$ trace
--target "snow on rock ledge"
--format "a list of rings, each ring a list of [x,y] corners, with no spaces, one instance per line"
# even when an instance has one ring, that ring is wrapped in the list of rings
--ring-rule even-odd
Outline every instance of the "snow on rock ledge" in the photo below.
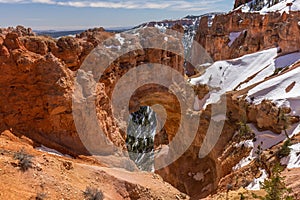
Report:
[[[265,169],[260,169],[261,173],[262,173],[260,177],[259,178],[255,178],[252,183],[251,183],[245,188],[248,190],[260,190],[261,188],[261,183],[263,183],[268,176],[268,175]]]
[[[300,143],[296,143],[298,144],[295,144],[289,147],[291,150],[290,155],[286,157],[281,159],[281,164],[283,165],[287,165],[287,168],[290,169],[296,168],[300,168]]]
[[[300,69],[299,67],[292,70],[264,82],[251,89],[248,93],[248,97],[253,99],[252,103],[256,104],[260,104],[264,100],[271,100],[274,102],[276,102],[284,100],[288,101],[293,115],[300,115],[300,82],[299,84],[300,76]]]
[[[261,9],[257,11],[253,11],[253,9],[251,9],[255,3],[255,0],[254,0],[242,5],[235,9],[236,10],[240,10],[243,12],[258,12],[261,14],[266,14],[272,12],[278,12],[282,13],[284,12],[289,13],[290,9],[292,11],[296,11],[300,10],[300,0],[282,0],[278,3],[273,5],[270,7],[269,6],[267,3]],[[289,3],[292,3],[290,8]]]
[[[72,158],[70,155],[64,154],[54,149],[49,148],[43,145],[40,145],[42,146],[36,148],[36,150],[47,153],[53,155],[59,156],[61,157],[65,157]]]
[[[275,69],[274,64],[274,59],[277,55],[277,48],[270,49],[251,54],[235,59],[223,61],[218,61],[206,69],[203,75],[199,77],[191,79],[191,84],[195,85],[200,84],[204,84],[208,85],[211,89],[210,97],[206,101],[204,108],[209,104],[218,102],[220,100],[220,96],[226,92],[231,91],[238,87],[238,90],[244,88],[249,85],[251,85],[263,80],[267,77],[273,74]],[[250,80],[246,80],[253,76],[255,77]],[[240,84],[246,82],[242,86]]]
[[[252,149],[249,155],[241,160],[238,164],[233,167],[232,170],[235,171],[249,164],[257,157],[257,153],[256,153],[259,149],[259,147],[262,151],[270,148],[286,140],[286,136],[283,132],[279,135],[274,133],[271,131],[258,131],[256,127],[252,124],[248,124],[248,125],[255,134],[255,139],[256,137],[255,143],[251,140],[242,141],[241,143],[235,145],[236,147],[240,147],[243,145],[248,148],[252,148]],[[300,132],[300,124],[296,125],[292,125],[287,131],[287,135],[288,134],[290,138],[296,135]],[[292,151],[291,155],[293,155],[292,159],[291,157],[291,162],[294,162],[296,158],[295,159],[296,153],[299,153],[300,153],[300,144],[299,142],[299,146],[291,147]],[[290,158],[285,158],[281,161],[283,165],[284,164],[288,165]],[[299,154],[298,159],[298,160],[296,164],[300,167],[300,156]],[[293,152],[296,152],[294,155]]]

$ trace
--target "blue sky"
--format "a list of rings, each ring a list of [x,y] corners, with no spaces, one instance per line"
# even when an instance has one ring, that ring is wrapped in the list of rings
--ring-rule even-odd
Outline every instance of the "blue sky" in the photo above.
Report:
[[[124,27],[137,25],[141,23],[154,20],[171,19],[176,19],[188,15],[198,15],[210,12],[230,11],[233,6],[233,0],[150,0],[146,1],[138,0],[131,0],[127,1],[121,0],[77,0],[73,1],[69,0],[0,0],[0,27],[6,27],[10,26],[23,25],[27,27],[31,27],[36,30],[47,30],[51,29],[60,30],[68,30],[83,29],[95,27]]]

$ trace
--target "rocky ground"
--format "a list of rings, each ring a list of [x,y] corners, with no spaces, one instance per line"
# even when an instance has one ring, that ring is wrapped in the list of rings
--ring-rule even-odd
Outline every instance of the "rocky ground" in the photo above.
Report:
[[[0,199],[36,199],[43,196],[47,199],[84,199],[84,192],[87,187],[96,188],[104,194],[105,199],[188,199],[187,195],[183,194],[167,183],[163,181],[161,177],[153,173],[133,172],[129,172],[123,169],[116,169],[108,168],[104,166],[96,160],[90,157],[81,156],[77,158],[71,158],[64,156],[55,155],[35,149],[31,140],[25,137],[17,137],[7,130],[0,134],[0,174],[1,178],[0,185]],[[20,168],[18,160],[14,158],[16,154],[21,151],[26,155],[32,156],[30,167],[24,171]]]

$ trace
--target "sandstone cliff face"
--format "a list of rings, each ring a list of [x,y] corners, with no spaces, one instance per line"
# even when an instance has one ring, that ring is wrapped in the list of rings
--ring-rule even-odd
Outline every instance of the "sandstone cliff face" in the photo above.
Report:
[[[1,99],[0,97],[1,104],[0,108],[1,112],[1,129],[9,128],[17,133],[24,134],[31,138],[37,142],[45,143],[55,147],[64,147],[65,150],[69,149],[74,152],[78,151],[85,152],[76,135],[74,124],[72,120],[71,107],[71,97],[73,81],[73,72],[68,69],[61,61],[50,53],[42,55],[27,50],[20,37],[14,33],[9,33],[3,37],[5,38],[0,47],[6,51],[1,53]],[[42,51],[42,45],[41,48],[36,51]],[[77,146],[75,149],[74,144]]]
[[[257,127],[262,130],[270,130],[275,133],[279,134],[285,129],[286,119],[283,119],[282,116],[286,116],[290,114],[290,108],[278,108],[275,103],[268,100],[263,100],[260,104],[256,105],[249,102],[243,98],[236,97],[242,93],[238,92],[230,92],[227,96],[227,107],[228,105],[227,116],[233,121],[238,122],[242,120],[246,120],[246,122],[256,124]],[[290,116],[288,120],[290,124],[293,124],[299,122],[299,117],[295,116]],[[246,92],[243,94],[247,94]]]
[[[88,54],[93,48],[93,44],[86,42],[79,43],[79,39],[67,37],[56,40],[51,38],[34,36],[30,33],[19,31],[20,27],[12,30],[10,29],[2,31],[0,43],[1,55],[1,62],[0,66],[1,70],[1,104],[0,108],[1,112],[1,129],[9,128],[17,133],[26,135],[36,141],[74,154],[86,152],[77,134],[72,115],[72,96],[74,73],[68,67],[78,67],[84,58],[82,55]],[[107,38],[110,34],[104,33]]]
[[[69,37],[63,37],[57,40],[42,36],[36,36],[28,29],[19,27],[15,29],[3,29],[0,34],[1,82],[0,114],[1,129],[11,129],[16,133],[23,134],[31,138],[35,141],[74,154],[83,153],[87,153],[85,147],[83,146],[77,133],[72,114],[72,98],[74,87],[74,78],[81,64],[89,53],[99,44],[105,40],[107,45],[115,44],[120,45],[119,41],[112,37],[113,33],[108,33],[101,29],[97,29],[89,30],[79,35],[75,38]],[[104,133],[118,146],[124,146],[124,132],[122,136],[111,113],[110,99],[114,86],[120,77],[130,69],[144,62],[157,63],[162,63],[173,67],[181,73],[183,73],[183,59],[176,55],[165,52],[161,50],[145,49],[144,51],[132,52],[119,58],[106,71],[98,85],[98,94],[96,103],[98,108],[99,123],[103,126]],[[150,39],[151,32],[144,32],[144,37]],[[138,45],[140,41],[133,41],[134,45]]]
[[[300,12],[290,12],[290,14],[270,13],[266,15],[261,15],[258,13],[243,13],[239,11],[235,11],[225,15],[217,15],[213,20],[212,26],[208,26],[208,18],[204,17],[201,19],[196,39],[207,51],[215,61],[235,58],[269,48],[274,47],[278,47],[285,53],[296,51],[300,48],[300,33],[299,28]]]
[[[84,154],[88,153],[77,132],[72,113],[72,97],[74,90],[74,79],[81,64],[94,47],[105,40],[104,46],[120,45],[119,41],[101,29],[86,31],[75,38],[65,37],[55,40],[51,38],[26,34],[20,36],[13,30],[8,30],[1,35],[0,45],[1,53],[1,71],[0,84],[1,89],[0,108],[1,114],[0,118],[1,130],[11,129],[15,134],[23,134],[37,142],[73,155]],[[167,51],[163,48],[151,49],[152,48],[130,52],[123,55],[112,63],[106,70],[97,84],[96,106],[99,123],[108,137],[115,145],[125,147],[125,133],[121,130],[112,113],[111,100],[114,87],[122,76],[131,69],[143,63],[160,63],[171,67],[183,76],[183,57]],[[202,117],[199,124],[203,129],[199,130],[194,142],[186,153],[170,166],[158,171],[162,177],[184,192],[188,193],[194,197],[204,197],[216,189],[218,181],[223,175],[223,170],[219,169],[220,164],[217,160],[223,148],[214,149],[212,153],[203,159],[198,159],[198,153],[205,136],[206,130],[209,124],[210,114],[209,108]],[[167,114],[167,120],[161,132],[165,132],[168,136],[168,142],[172,141],[180,125],[180,105],[177,99],[166,88],[155,85],[146,85],[138,89],[129,102],[131,113],[141,106],[159,104],[164,106]],[[169,37],[168,42],[160,35],[156,39],[157,29],[145,29],[140,33],[142,38],[147,38],[142,42],[157,42],[153,46],[170,45],[178,51],[183,51],[182,46],[173,46],[181,43]],[[219,146],[223,146],[231,138],[235,128],[228,124],[228,128],[222,135]],[[196,178],[198,173],[206,174],[202,181]],[[141,41],[132,41],[131,45],[139,45]],[[188,123],[184,128],[185,132],[190,132]],[[207,188],[200,192],[198,188]],[[168,79],[168,74],[164,78]]]
[[[18,29],[5,29],[0,36],[0,68],[2,72],[0,76],[0,118],[1,130],[10,129],[13,133],[27,136],[35,142],[54,148],[70,155],[89,154],[77,132],[73,117],[73,113],[78,111],[72,109],[72,99],[74,92],[75,76],[79,74],[78,70],[86,57],[97,45],[104,41],[104,47],[116,46],[120,45],[120,41],[102,29],[89,30],[79,35],[75,38],[69,37],[64,37],[57,40],[48,37],[38,36],[25,32],[19,33]],[[162,46],[169,46],[179,52],[184,52],[180,40],[168,36],[167,42],[163,34],[158,34],[158,29],[145,29],[140,32],[142,40],[136,40],[128,38],[131,46],[140,46],[141,42],[148,43],[154,42],[153,46],[160,47],[156,49],[147,48],[130,52],[121,56],[108,67],[101,78],[96,84],[96,97],[95,101],[97,116],[102,129],[109,139],[117,146],[125,147],[125,133],[120,129],[112,113],[111,98],[114,87],[120,78],[131,69],[144,63],[154,63],[166,65],[171,67],[183,76],[183,57],[174,53],[169,52]],[[164,96],[169,93],[165,88],[153,85],[147,85],[140,88],[142,97],[134,96],[130,102],[130,111],[136,110],[142,105],[164,104],[169,117],[164,130],[167,134],[170,142],[174,136],[181,115],[177,111],[181,109],[173,96]],[[172,78],[171,73],[162,78]],[[102,50],[112,54],[108,48]],[[165,174],[165,179],[170,175]]]

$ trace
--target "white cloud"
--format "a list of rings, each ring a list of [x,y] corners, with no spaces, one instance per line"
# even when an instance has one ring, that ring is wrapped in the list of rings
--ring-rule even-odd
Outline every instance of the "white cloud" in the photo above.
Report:
[[[163,9],[174,10],[197,11],[213,9],[216,10],[216,5],[223,0],[216,0],[212,1],[206,0],[195,0],[191,1],[185,0],[161,0],[163,1],[156,0],[144,1],[140,0],[118,1],[104,1],[82,0],[73,1],[51,0],[0,0],[0,3],[33,3],[50,4],[64,6],[77,7],[81,8],[82,7],[105,8],[113,8],[136,9]]]
[[[33,0],[30,2],[34,3],[38,3],[51,4],[56,4],[56,2],[51,0]]]
[[[0,0],[0,3],[21,3],[25,1],[22,0]]]

